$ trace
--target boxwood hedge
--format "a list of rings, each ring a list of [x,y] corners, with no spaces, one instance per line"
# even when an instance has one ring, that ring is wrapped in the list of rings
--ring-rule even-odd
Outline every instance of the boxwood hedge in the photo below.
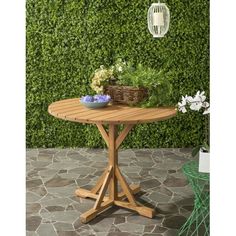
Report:
[[[142,63],[153,68],[168,71],[173,84],[173,102],[177,103],[181,96],[186,94],[193,95],[199,90],[205,90],[209,97],[209,1],[205,0],[170,0],[166,1],[171,13],[171,19],[169,31],[164,38],[154,39],[147,29],[147,11],[152,1],[143,0],[26,0],[26,52],[27,68],[26,89],[27,147],[101,147],[105,145],[95,126],[69,122],[57,119],[48,114],[47,108],[50,103],[57,100],[79,96],[91,93],[89,77],[92,71],[102,65],[111,65],[117,57]],[[187,114],[178,114],[175,118],[157,123],[139,125],[129,134],[122,147],[154,148],[159,147],[189,147],[199,144],[203,141],[204,117],[197,113],[191,112]]]

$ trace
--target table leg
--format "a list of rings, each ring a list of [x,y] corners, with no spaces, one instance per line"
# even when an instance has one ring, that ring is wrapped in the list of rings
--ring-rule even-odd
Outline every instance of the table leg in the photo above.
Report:
[[[151,208],[143,206],[135,201],[134,195],[140,191],[140,186],[134,184],[128,185],[120,170],[118,166],[118,149],[121,144],[131,129],[132,129],[133,125],[126,125],[122,132],[117,136],[117,125],[110,124],[108,133],[101,124],[96,124],[108,147],[109,158],[109,162],[107,167],[103,173],[98,180],[96,185],[90,190],[80,188],[75,191],[75,194],[80,197],[86,198],[87,197],[91,198],[96,199],[94,207],[88,211],[82,214],[80,218],[83,223],[87,223],[94,218],[102,211],[113,205],[115,205],[136,211],[141,215],[151,218],[155,215],[155,211]],[[123,192],[118,193],[117,189],[118,181],[123,191]],[[108,195],[106,196],[104,195],[108,189]],[[124,201],[127,197],[128,201]]]

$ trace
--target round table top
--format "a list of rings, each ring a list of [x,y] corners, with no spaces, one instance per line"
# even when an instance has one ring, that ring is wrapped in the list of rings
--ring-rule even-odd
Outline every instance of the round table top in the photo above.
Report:
[[[164,120],[172,117],[176,115],[176,111],[175,107],[169,107],[149,108],[131,107],[123,105],[109,105],[105,107],[97,109],[91,109],[87,108],[80,103],[79,98],[74,98],[53,102],[48,108],[48,112],[52,115],[58,118],[75,122],[86,123],[99,124],[134,124],[147,123]]]

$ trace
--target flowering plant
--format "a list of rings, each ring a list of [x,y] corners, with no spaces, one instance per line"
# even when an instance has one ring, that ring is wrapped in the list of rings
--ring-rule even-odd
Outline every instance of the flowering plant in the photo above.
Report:
[[[202,112],[203,115],[207,115],[206,117],[206,121],[205,140],[203,144],[204,145],[200,145],[194,148],[192,152],[192,156],[196,156],[196,155],[202,147],[203,151],[205,151],[209,152],[210,151],[209,144],[209,122],[210,104],[206,100],[205,92],[203,90],[202,92],[198,91],[194,97],[186,95],[185,98],[183,95],[182,97],[182,101],[178,103],[178,110],[183,113],[186,113],[188,108],[191,110],[195,111],[199,111]]]
[[[92,80],[91,87],[97,94],[101,94],[103,92],[104,84],[105,86],[108,82],[111,77],[112,79],[113,74],[113,70],[112,69],[108,69],[101,65],[99,69],[95,70],[94,74],[92,76]]]
[[[119,78],[119,76],[123,74],[128,68],[129,70],[130,65],[129,64],[131,63],[126,63],[128,62],[124,61],[120,58],[118,58],[113,66],[111,66],[111,68],[113,71],[113,73],[114,77]]]
[[[123,61],[121,58],[118,58],[112,67],[106,68],[103,66],[96,70],[92,76],[92,80],[91,87],[97,94],[102,94],[104,90],[104,86],[108,85],[129,86],[139,88],[144,88],[148,90],[148,97],[139,104],[140,106],[147,107],[156,107],[160,105],[169,105],[173,103],[171,98],[172,94],[172,86],[170,82],[169,73],[163,70],[158,71],[155,69],[147,67],[139,63],[136,66],[130,62]]]
[[[95,70],[96,71],[92,74],[92,78],[91,88],[98,94],[102,94],[103,90],[105,85],[107,85],[109,81],[113,81],[117,80],[114,78],[118,78],[120,74],[121,74],[125,71],[127,67],[127,63],[123,61],[121,60],[123,59],[118,58],[115,64],[109,68],[105,68],[102,64],[99,69]]]

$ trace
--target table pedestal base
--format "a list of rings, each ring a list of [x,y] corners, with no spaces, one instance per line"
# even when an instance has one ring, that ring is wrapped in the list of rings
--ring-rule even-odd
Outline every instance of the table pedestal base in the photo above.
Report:
[[[128,185],[124,178],[121,174],[118,168],[114,171],[113,168],[112,167],[108,167],[100,178],[95,186],[91,190],[87,190],[82,188],[76,189],[75,193],[78,197],[87,198],[91,198],[96,200],[94,207],[81,215],[80,217],[82,223],[86,223],[93,219],[101,212],[113,205],[115,205],[136,211],[141,215],[151,218],[153,217],[155,213],[153,209],[143,206],[135,201],[133,195],[141,191],[140,186],[134,184]],[[114,200],[105,195],[105,193],[111,180],[111,176],[113,171],[115,172],[116,178],[120,181],[124,191],[117,194],[117,196]],[[129,201],[124,201],[127,197]]]
[[[126,125],[122,132],[117,137],[117,125],[109,124],[109,133],[107,133],[103,126],[97,123],[97,126],[108,147],[109,153],[109,163],[107,167],[103,173],[98,180],[96,185],[90,190],[80,188],[75,191],[75,194],[80,197],[85,198],[89,197],[90,198],[96,199],[94,207],[81,215],[81,222],[86,223],[93,219],[101,212],[105,210],[110,206],[114,205],[122,207],[133,210],[143,216],[151,218],[155,215],[155,211],[153,209],[143,206],[135,201],[133,194],[137,194],[140,190],[140,186],[132,184],[133,185],[128,185],[120,170],[118,166],[118,157],[117,152],[120,145],[127,135],[133,126],[134,125]],[[118,181],[123,191],[123,192],[118,193],[117,189]],[[106,197],[105,195],[108,189],[109,194]],[[128,201],[124,201],[127,197]]]

